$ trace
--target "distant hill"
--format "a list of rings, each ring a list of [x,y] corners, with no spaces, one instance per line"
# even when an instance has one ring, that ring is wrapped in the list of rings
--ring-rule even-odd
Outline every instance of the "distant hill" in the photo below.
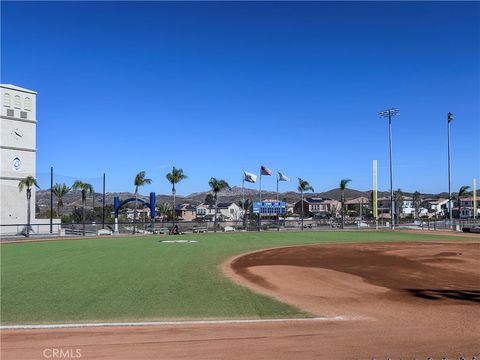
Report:
[[[242,188],[236,186],[231,189],[219,193],[219,201],[226,202],[239,202],[242,198]],[[81,193],[78,191],[72,191],[64,197],[64,209],[67,213],[75,207],[81,207]],[[177,203],[189,203],[197,205],[204,201],[206,196],[211,192],[206,191],[204,192],[197,192],[184,196],[177,196]],[[36,193],[36,202],[38,207],[42,210],[49,209],[50,203],[50,190],[38,190]],[[341,196],[341,192],[339,188],[335,188],[325,192],[315,193],[306,193],[306,196],[311,197],[329,198],[333,199],[340,200]],[[348,188],[345,192],[345,197],[348,199],[364,196],[369,198],[372,190],[364,191]],[[281,192],[279,196],[280,201],[285,199],[289,203],[294,203],[300,200],[300,193],[291,191],[289,192]],[[258,190],[245,188],[245,198],[252,200],[258,200]],[[172,203],[172,195],[159,194],[155,196],[157,204],[164,202]],[[276,199],[276,192],[268,191],[262,191],[262,199]],[[445,198],[449,195],[446,193],[438,194],[421,194],[425,198]],[[102,206],[102,193],[94,193],[95,207]],[[106,205],[113,205],[113,200],[116,193],[108,192],[106,195]],[[134,193],[128,192],[118,192],[121,200],[134,197]],[[389,191],[378,191],[378,197],[389,197]],[[87,199],[87,207],[92,207],[92,196]],[[144,195],[138,196],[148,202],[149,197]],[[412,196],[412,193],[405,192],[404,196]],[[54,208],[58,201],[54,195]]]

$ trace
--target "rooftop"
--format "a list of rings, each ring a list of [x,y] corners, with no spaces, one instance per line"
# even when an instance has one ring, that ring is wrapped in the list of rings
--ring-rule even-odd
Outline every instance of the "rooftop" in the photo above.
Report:
[[[25,88],[20,87],[12,84],[0,84],[0,87],[8,89],[20,91],[29,93],[33,94],[37,94],[37,92],[36,91]]]

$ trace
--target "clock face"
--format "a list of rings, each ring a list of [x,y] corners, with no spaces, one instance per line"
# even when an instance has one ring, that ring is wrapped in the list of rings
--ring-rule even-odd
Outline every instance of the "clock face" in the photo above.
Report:
[[[19,140],[23,138],[23,131],[17,128],[15,128],[12,133],[15,138],[15,139]]]
[[[12,161],[13,168],[16,170],[19,170],[21,167],[21,161],[20,157],[17,156],[16,155]]]

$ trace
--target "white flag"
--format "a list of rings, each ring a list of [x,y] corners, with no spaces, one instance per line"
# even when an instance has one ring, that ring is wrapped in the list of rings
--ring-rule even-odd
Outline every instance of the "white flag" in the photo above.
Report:
[[[281,181],[285,181],[289,182],[290,180],[290,178],[289,178],[283,174],[279,172],[278,173],[278,180]]]
[[[256,183],[257,177],[255,174],[244,171],[244,181],[246,181],[252,183]]]

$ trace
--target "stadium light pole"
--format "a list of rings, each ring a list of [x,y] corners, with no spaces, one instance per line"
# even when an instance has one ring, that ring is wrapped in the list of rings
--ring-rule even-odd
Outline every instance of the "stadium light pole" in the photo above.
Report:
[[[390,226],[393,231],[395,229],[394,208],[393,180],[393,175],[392,152],[392,130],[391,119],[395,116],[400,115],[400,110],[396,108],[390,108],[390,109],[382,111],[378,114],[382,118],[388,118],[389,122],[389,147],[390,169],[390,198],[391,196],[390,207],[391,221]]]
[[[447,117],[448,123],[447,128],[448,126],[448,204],[449,216],[450,228],[453,229],[452,204],[451,187],[451,156],[450,147],[451,149],[450,142],[450,124],[453,119],[453,114],[450,112],[448,112]]]

